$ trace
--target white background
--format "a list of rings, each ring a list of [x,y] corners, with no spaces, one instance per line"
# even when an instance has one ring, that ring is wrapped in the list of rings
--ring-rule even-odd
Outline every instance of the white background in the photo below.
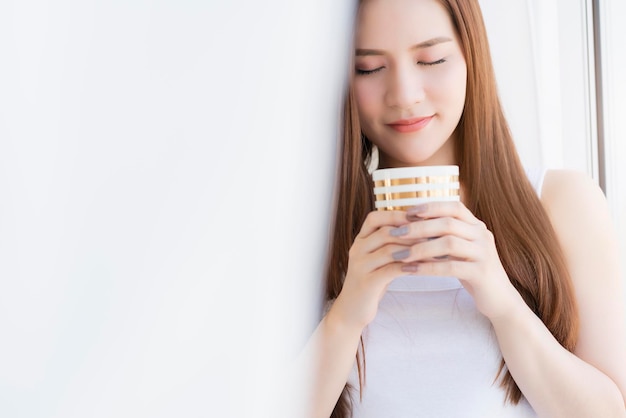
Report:
[[[290,390],[280,390],[283,370],[313,327],[307,315],[316,308],[329,217],[339,101],[347,65],[349,3],[318,1],[305,5],[287,0],[224,2],[174,1],[4,0],[0,6],[0,417],[277,417],[283,415],[272,403],[292,401]]]
[[[311,332],[327,239],[337,136],[337,118],[345,73],[351,4],[328,0],[305,3],[282,0],[225,2],[172,1],[6,0],[0,4],[0,417],[208,417],[293,416],[275,404],[292,400],[284,366]],[[584,19],[564,14],[563,3],[483,0],[500,88],[523,160],[530,165],[564,166],[593,172],[592,118],[586,120],[585,71],[576,61],[584,58],[584,40],[568,34],[581,32]],[[612,140],[612,202],[625,201],[616,179],[623,178],[624,147]],[[609,117],[613,138],[625,136],[617,123],[620,112],[614,107]],[[617,32],[617,12],[607,13]],[[609,72],[610,83],[620,83],[616,72]],[[617,107],[625,96],[607,98]],[[549,17],[558,14],[561,24],[553,26]]]

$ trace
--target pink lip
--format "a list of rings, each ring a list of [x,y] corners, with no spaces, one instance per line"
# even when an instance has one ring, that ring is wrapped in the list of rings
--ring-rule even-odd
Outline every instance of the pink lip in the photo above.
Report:
[[[432,115],[427,117],[422,117],[407,119],[398,120],[388,124],[388,126],[400,133],[409,133],[418,131],[427,126],[433,117]]]

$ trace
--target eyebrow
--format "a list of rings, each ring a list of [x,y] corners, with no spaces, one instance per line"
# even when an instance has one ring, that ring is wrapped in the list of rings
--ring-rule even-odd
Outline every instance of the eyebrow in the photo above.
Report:
[[[416,50],[431,47],[438,44],[452,41],[452,39],[447,37],[437,37],[430,39],[414,45],[409,50]],[[355,54],[357,56],[361,56],[384,55],[384,51],[380,50],[372,49],[356,49]]]

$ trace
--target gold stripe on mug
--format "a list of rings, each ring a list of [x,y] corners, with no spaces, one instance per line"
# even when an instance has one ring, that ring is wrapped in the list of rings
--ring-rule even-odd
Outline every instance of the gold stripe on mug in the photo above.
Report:
[[[395,200],[409,198],[425,198],[432,197],[455,196],[459,196],[459,189],[433,189],[435,190],[414,191],[410,192],[390,193],[380,194],[376,195],[376,201],[388,200]]]
[[[378,180],[374,182],[375,187],[385,187],[401,185],[416,184],[425,184],[448,183],[454,183],[459,181],[459,176],[455,175],[451,176],[426,176],[420,177],[406,178],[390,179]]]
[[[410,206],[388,206],[377,208],[377,211],[405,211],[414,206],[408,205]]]

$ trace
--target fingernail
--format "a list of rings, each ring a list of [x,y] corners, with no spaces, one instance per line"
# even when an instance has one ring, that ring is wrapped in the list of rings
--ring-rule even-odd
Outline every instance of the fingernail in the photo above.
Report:
[[[405,250],[398,251],[393,253],[392,254],[393,259],[397,261],[400,260],[406,259],[410,255],[410,251],[409,249],[405,249]]]
[[[412,273],[416,273],[418,270],[418,265],[416,264],[406,264],[401,267],[401,269],[403,272]]]
[[[406,225],[399,227],[395,228],[390,231],[390,235],[396,237],[402,236],[408,234],[409,230],[408,225]]]

